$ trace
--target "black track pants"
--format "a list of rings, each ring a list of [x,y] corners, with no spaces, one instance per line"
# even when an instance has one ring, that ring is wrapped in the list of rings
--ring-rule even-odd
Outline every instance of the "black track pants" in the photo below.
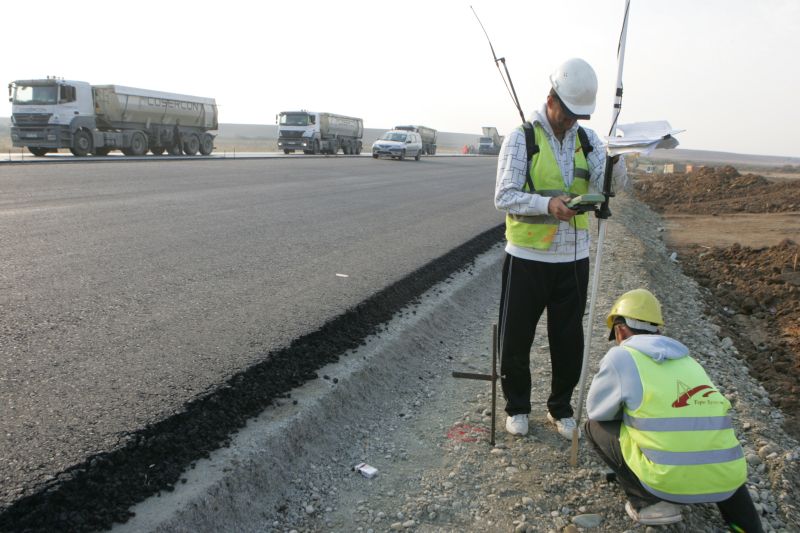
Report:
[[[616,474],[618,482],[635,508],[639,510],[644,507],[657,503],[661,500],[646,490],[633,472],[629,468],[624,460],[619,440],[621,421],[600,421],[588,420],[584,426],[584,433],[602,459]],[[732,525],[747,533],[763,533],[761,522],[746,486],[742,485],[729,499],[716,503],[724,520],[731,531],[738,531]]]
[[[547,327],[552,375],[550,395],[546,404],[550,414],[559,419],[573,416],[571,401],[573,391],[579,381],[584,345],[584,339],[582,319],[585,307],[589,273],[589,258],[567,263],[547,263],[522,259],[506,254],[502,275],[502,287],[499,320],[499,346],[501,357],[501,384],[506,403],[506,411],[509,415],[526,414],[531,412],[531,388],[530,353],[537,324],[543,312],[547,309]]]

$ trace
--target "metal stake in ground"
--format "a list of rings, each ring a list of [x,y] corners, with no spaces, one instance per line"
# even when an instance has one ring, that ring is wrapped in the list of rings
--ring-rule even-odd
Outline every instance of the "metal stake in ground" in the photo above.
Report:
[[[490,443],[493,447],[495,443],[495,422],[496,400],[496,389],[497,379],[502,376],[498,375],[496,370],[497,352],[497,325],[493,323],[492,330],[492,365],[491,374],[484,374],[460,372],[452,371],[452,376],[456,378],[480,380],[484,380],[491,381],[492,389],[491,418],[491,424]]]
[[[606,231],[606,221],[611,215],[608,202],[613,195],[611,188],[613,165],[612,158],[607,153],[606,157],[603,190],[605,200],[596,214],[599,222],[598,237],[591,290],[588,320],[586,327],[583,358],[579,384],[579,395],[576,416],[576,426],[573,431],[570,462],[571,466],[577,466],[578,452],[578,435],[583,409],[585,389],[585,384],[591,341],[593,335],[594,313],[602,254]],[[615,136],[617,123],[621,108],[623,88],[622,80],[630,0],[626,0],[623,23],[618,48],[618,65],[612,124],[609,133],[609,137]]]

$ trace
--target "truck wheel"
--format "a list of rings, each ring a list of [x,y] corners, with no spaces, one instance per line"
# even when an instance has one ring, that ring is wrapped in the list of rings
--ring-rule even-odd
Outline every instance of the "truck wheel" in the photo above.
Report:
[[[35,147],[30,147],[29,145],[28,149],[34,156],[38,157],[42,157],[49,152],[49,148]]]
[[[350,153],[350,145],[348,144],[343,144],[342,149],[344,155],[349,155]]]
[[[88,131],[82,129],[75,132],[72,141],[72,146],[69,148],[72,154],[79,157],[85,157],[92,153],[93,149],[93,140]]]
[[[358,142],[356,147],[355,154],[359,156],[362,150],[362,146],[361,142]]]
[[[94,153],[95,156],[106,156],[110,153],[111,149],[112,148],[106,147],[102,147],[100,148],[95,148]]]
[[[146,137],[143,133],[139,132],[134,132],[131,138],[130,146],[129,155],[136,156],[142,156],[146,154],[148,150],[148,142]]]
[[[206,156],[210,155],[213,151],[214,145],[213,140],[213,136],[209,134],[203,134],[200,144],[199,150],[202,155]]]
[[[315,154],[315,155],[320,153],[320,148],[319,141],[317,140],[315,140],[313,146],[313,148],[312,153]]]
[[[406,155],[406,151],[404,150],[400,153],[399,160],[402,161],[404,160]]]
[[[162,146],[155,146],[150,148],[151,153],[158,156],[163,155],[166,149]]]
[[[200,142],[197,135],[192,134],[186,139],[184,143],[183,150],[186,155],[194,156],[198,153]]]

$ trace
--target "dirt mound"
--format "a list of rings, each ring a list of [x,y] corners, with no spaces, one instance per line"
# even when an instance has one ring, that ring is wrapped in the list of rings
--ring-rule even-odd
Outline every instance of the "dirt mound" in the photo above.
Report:
[[[710,291],[710,297],[715,304],[709,306],[723,329],[723,335],[731,338],[750,365],[753,373],[769,392],[772,401],[786,413],[785,429],[789,433],[800,438],[800,265],[798,261],[800,245],[788,240],[775,247],[756,249],[736,245],[708,250],[698,247],[686,251],[683,257],[684,271]]]
[[[692,245],[678,249],[685,272],[708,290],[708,311],[723,329],[722,335],[731,338],[750,365],[752,372],[769,392],[772,400],[786,415],[785,430],[800,439],[800,263],[800,247],[795,241],[785,240],[776,246],[756,248],[734,244],[728,247]],[[705,167],[691,173],[659,176],[638,176],[634,185],[636,196],[656,210],[669,215],[678,213],[705,215],[702,224],[713,224],[714,218],[706,215],[728,215],[738,213],[768,213],[800,211],[800,180],[791,180],[775,183],[755,174],[741,174],[731,165],[719,168]],[[703,234],[714,235],[714,229],[703,225]]]
[[[740,174],[732,165],[722,167],[704,167],[690,173],[638,176],[634,186],[637,197],[659,212],[672,213],[767,213],[800,211],[800,180],[792,180],[776,183],[756,174]]]

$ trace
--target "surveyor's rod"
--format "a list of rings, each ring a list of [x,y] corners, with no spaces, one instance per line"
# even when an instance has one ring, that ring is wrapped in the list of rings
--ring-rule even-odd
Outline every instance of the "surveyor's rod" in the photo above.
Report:
[[[496,412],[496,394],[497,372],[496,368],[497,362],[497,324],[495,323],[492,327],[492,391],[491,414],[491,437],[490,442],[493,447],[495,444],[495,434],[496,428],[495,424]]]
[[[595,304],[603,249],[605,239],[607,218],[610,217],[609,200],[612,195],[611,186],[613,170],[613,163],[611,157],[607,152],[606,156],[603,192],[605,199],[597,213],[598,223],[598,237],[589,304],[589,312],[584,341],[584,348],[580,378],[578,386],[579,392],[576,415],[576,426],[573,431],[570,464],[577,467],[578,451],[578,434],[582,416],[585,390],[585,385],[591,342],[593,331]],[[615,137],[617,121],[621,110],[623,86],[622,81],[630,0],[626,0],[623,23],[618,48],[618,64],[612,123],[608,137]]]

